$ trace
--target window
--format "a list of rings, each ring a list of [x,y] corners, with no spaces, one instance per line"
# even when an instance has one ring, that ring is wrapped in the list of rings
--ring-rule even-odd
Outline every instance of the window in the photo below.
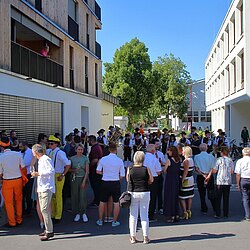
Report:
[[[244,52],[242,52],[242,54],[240,56],[240,62],[241,72],[240,70],[241,76],[241,88],[244,88]]]
[[[232,69],[233,73],[233,91],[236,92],[236,64],[234,59],[232,62],[233,71]]]
[[[76,23],[77,21],[77,3],[73,0],[68,0],[68,14]]]
[[[95,62],[95,94],[98,98],[98,91],[99,87],[98,78],[98,66]]]
[[[236,32],[235,31],[235,15],[234,13],[231,19],[231,23],[232,37],[232,44],[235,45],[235,39],[236,41],[235,36]]]
[[[89,91],[88,86],[89,88],[88,83],[88,57],[85,56],[85,93],[88,93]]]
[[[88,50],[90,45],[89,36],[89,16],[90,15],[86,14],[86,46]]]
[[[32,5],[39,11],[41,12],[42,10],[42,0],[27,0],[27,2],[28,2]]]
[[[240,34],[241,36],[244,32],[244,21],[243,8],[243,4],[241,1],[241,5],[238,7],[239,11],[239,14],[240,18],[239,16],[240,26]]]
[[[73,89],[74,89],[74,52],[73,47],[70,46],[70,50],[69,48],[70,54],[70,59],[69,57],[70,61],[70,88]]]
[[[206,114],[206,122],[211,122],[211,111],[207,111]]]
[[[226,49],[227,55],[229,52],[229,43],[230,45],[229,36],[229,27],[228,24],[225,30],[226,40],[227,47]]]

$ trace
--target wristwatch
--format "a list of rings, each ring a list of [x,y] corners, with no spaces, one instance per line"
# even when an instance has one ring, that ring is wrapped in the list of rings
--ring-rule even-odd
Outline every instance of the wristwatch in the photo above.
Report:
[[[61,176],[65,176],[63,172],[61,175]]]

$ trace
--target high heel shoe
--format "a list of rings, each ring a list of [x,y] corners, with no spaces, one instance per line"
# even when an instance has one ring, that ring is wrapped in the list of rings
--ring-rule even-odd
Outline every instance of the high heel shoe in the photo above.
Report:
[[[190,219],[192,217],[192,213],[191,210],[187,210],[188,215],[188,219]]]
[[[188,217],[188,212],[184,212],[183,215],[183,219],[184,219],[188,220],[189,216]]]

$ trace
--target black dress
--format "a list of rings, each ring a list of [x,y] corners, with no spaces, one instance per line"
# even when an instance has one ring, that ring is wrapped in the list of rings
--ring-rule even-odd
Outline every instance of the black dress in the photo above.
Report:
[[[180,162],[176,163],[171,157],[170,160],[170,166],[168,167],[164,185],[164,214],[166,217],[170,217],[179,216],[179,183],[180,177],[179,179],[180,173],[180,168],[181,164]]]

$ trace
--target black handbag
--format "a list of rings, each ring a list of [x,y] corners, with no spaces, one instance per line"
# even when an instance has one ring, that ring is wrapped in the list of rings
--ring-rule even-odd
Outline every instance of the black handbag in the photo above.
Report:
[[[131,202],[131,195],[128,191],[128,187],[129,183],[130,182],[128,181],[127,185],[127,189],[126,191],[122,193],[119,199],[119,205],[120,207],[124,207],[125,208],[130,206]],[[128,180],[130,179],[130,174],[129,172],[128,179]]]

